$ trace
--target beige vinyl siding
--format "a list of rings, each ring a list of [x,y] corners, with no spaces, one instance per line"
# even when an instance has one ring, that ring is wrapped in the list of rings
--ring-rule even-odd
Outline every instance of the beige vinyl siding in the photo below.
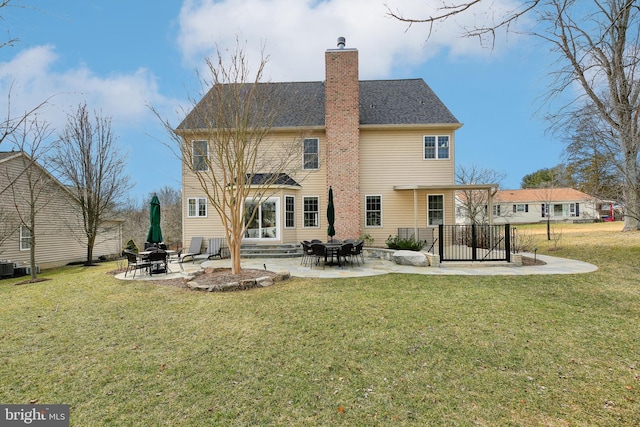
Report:
[[[40,202],[38,207],[39,211],[36,215],[35,238],[36,252],[36,262],[41,269],[65,265],[72,262],[86,261],[86,238],[84,234],[80,213],[75,207],[75,202],[69,193],[62,187],[58,181],[53,181],[50,190],[39,198]],[[110,228],[101,232],[97,239],[94,249],[94,257],[117,255],[121,252],[120,222],[115,221],[107,224]],[[0,250],[0,259],[6,259],[22,263],[29,263],[30,250],[20,250],[19,233],[17,229],[10,239],[4,242]],[[3,194],[0,203],[5,212],[15,211],[13,193],[27,195],[27,181],[24,175],[14,183],[13,191],[8,191]],[[8,185],[7,176],[17,176],[23,168],[22,158],[20,157],[0,163],[0,188],[4,189]],[[24,212],[29,208],[19,197],[16,199]]]
[[[360,182],[352,183],[359,186],[360,200],[353,202],[359,204],[363,227],[362,232],[375,238],[375,246],[383,246],[388,236],[397,234],[397,228],[412,228],[414,224],[414,193],[410,190],[397,191],[392,187],[402,185],[412,185],[449,186],[454,184],[454,160],[455,146],[454,129],[444,127],[429,129],[360,129]],[[321,131],[304,137],[318,137],[320,144],[319,170],[301,170],[294,178],[301,185],[301,189],[283,189],[276,194],[280,199],[280,229],[283,243],[294,243],[315,238],[326,239],[327,222],[326,211],[328,194],[326,164],[326,139]],[[197,179],[191,172],[183,169],[183,230],[184,246],[188,246],[192,236],[212,237],[223,236],[224,232],[216,212],[208,202],[208,218],[187,218],[187,202],[190,197],[206,197]],[[423,228],[427,226],[427,194],[444,194],[445,212],[445,224],[455,224],[455,215],[453,190],[419,190],[417,194],[417,226]],[[424,160],[424,135],[448,135],[450,139],[450,159]],[[382,204],[382,227],[366,227],[364,203],[366,195],[380,195]],[[319,200],[319,228],[303,228],[303,207],[304,197],[317,196]],[[295,229],[284,229],[284,195],[293,195],[295,199]],[[277,134],[273,138],[282,138],[282,134]]]
[[[375,238],[374,245],[381,247],[390,235],[397,235],[397,228],[414,228],[414,192],[410,190],[397,191],[392,188],[399,185],[454,185],[454,139],[453,130],[442,129],[416,130],[362,130],[360,148],[360,192],[363,220],[363,233]],[[453,191],[419,190],[417,194],[417,227],[422,228],[427,227],[427,194],[444,194],[445,214],[445,224],[454,224],[455,218]],[[450,158],[445,160],[423,160],[423,140],[425,135],[450,135]],[[365,227],[364,209],[366,195],[382,195],[382,227]]]
[[[279,140],[289,142],[293,138],[297,138],[301,143],[304,138],[319,138],[319,170],[302,170],[302,150],[298,160],[296,170],[288,174],[303,187],[301,189],[287,188],[274,190],[273,197],[278,197],[280,201],[280,242],[296,242],[306,238],[301,236],[309,235],[316,238],[320,229],[306,229],[302,228],[303,196],[316,195],[320,198],[320,209],[326,205],[326,143],[323,134],[318,132],[303,135],[299,133],[287,132],[279,132],[272,135],[265,143],[265,147],[273,148]],[[183,181],[183,246],[188,247],[192,237],[201,236],[206,240],[211,237],[223,237],[225,232],[224,228],[218,214],[208,200],[207,207],[207,218],[188,218],[188,199],[195,197],[207,197],[196,176],[187,168],[183,165],[182,177]],[[284,229],[284,194],[295,196],[295,219],[296,227],[292,229]],[[322,221],[326,222],[326,217],[320,214],[322,227]],[[187,143],[198,138],[187,138]]]

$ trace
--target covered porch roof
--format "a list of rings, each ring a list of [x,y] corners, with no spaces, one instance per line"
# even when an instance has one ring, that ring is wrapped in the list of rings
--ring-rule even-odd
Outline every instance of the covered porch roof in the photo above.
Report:
[[[495,183],[490,184],[462,184],[440,185],[416,184],[410,184],[394,185],[393,187],[394,191],[413,191],[414,211],[414,236],[418,236],[418,196],[417,194],[419,190],[436,191],[467,191],[472,190],[487,191],[488,199],[488,204],[489,224],[493,225],[493,197],[499,188],[499,184]]]

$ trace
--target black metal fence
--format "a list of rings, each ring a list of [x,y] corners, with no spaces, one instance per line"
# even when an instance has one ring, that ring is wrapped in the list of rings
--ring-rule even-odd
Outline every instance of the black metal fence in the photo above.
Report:
[[[422,250],[439,254],[441,261],[511,261],[511,252],[513,236],[515,229],[511,229],[509,224],[502,225],[441,225],[437,228],[398,228],[398,236],[402,239],[414,239],[424,242]]]
[[[438,231],[438,250],[441,261],[511,261],[511,236],[509,223],[502,225],[440,225]]]

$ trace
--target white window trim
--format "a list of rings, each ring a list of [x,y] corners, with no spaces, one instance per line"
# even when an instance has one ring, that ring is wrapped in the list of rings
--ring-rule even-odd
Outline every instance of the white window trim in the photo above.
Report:
[[[305,229],[316,229],[320,228],[320,221],[321,223],[320,216],[321,208],[320,201],[320,197],[318,196],[303,196],[302,199],[302,227]],[[312,199],[312,197],[316,199],[318,203],[317,220],[317,225],[313,226],[307,226],[305,223],[305,199]]]
[[[198,172],[208,172],[209,169],[207,160],[204,164],[205,165],[205,169],[200,170],[200,169],[196,170],[194,164],[196,156],[195,151],[195,143],[198,142],[202,142],[206,143],[207,148],[207,152],[206,156],[208,161],[209,153],[209,142],[206,140],[192,140],[191,143],[192,143],[191,147],[192,155],[192,168]]]
[[[28,237],[24,237],[24,231],[29,231],[28,228],[21,224],[20,228],[19,249],[21,251],[27,251],[31,249],[32,236],[30,232]],[[23,246],[23,242],[28,242],[28,246],[26,247]]]
[[[206,197],[189,197],[187,200],[187,218],[207,218],[208,216],[208,201]],[[190,215],[189,208],[189,203],[191,200],[195,200],[195,215]],[[204,216],[199,215],[200,208],[199,210],[201,200],[204,200],[205,213]]]
[[[429,223],[430,218],[429,217],[429,197],[432,196],[441,196],[442,198],[442,217],[443,225],[446,225],[446,198],[444,194],[427,194],[426,197],[427,207],[426,205],[427,227],[438,227],[438,224],[433,225]]]
[[[366,194],[364,200],[365,205],[364,208],[364,222],[365,228],[383,228],[383,198],[381,194]],[[379,197],[380,201],[380,225],[367,225],[367,197]]]
[[[302,151],[302,169],[312,171],[321,169],[320,168],[320,139],[316,137],[317,138],[304,138],[302,144],[303,144]],[[315,140],[317,144],[317,167],[315,168],[309,168],[305,167],[305,161],[304,142],[307,140]]]
[[[295,229],[297,224],[296,217],[296,200],[295,196],[289,195],[285,195],[284,198],[284,210],[283,208],[284,216],[284,220],[283,224],[285,229]],[[287,200],[292,198],[293,202],[293,225],[291,226],[287,226]]]
[[[246,237],[246,231],[243,237],[243,241],[251,242],[280,241],[282,233],[281,234],[280,197],[270,197],[265,199],[261,199],[256,216],[255,220],[259,223],[261,222],[261,214],[262,204],[267,202],[271,202],[275,204],[275,212],[276,216],[275,223],[275,237],[262,237],[260,232],[258,233],[258,237]],[[254,202],[255,198],[248,197],[246,200],[244,205],[245,207],[247,202]],[[243,208],[243,218],[244,216],[244,206]],[[259,228],[259,232],[263,229]],[[246,224],[243,225],[246,227]]]
[[[452,143],[453,137],[452,135],[444,134],[436,135],[432,134],[423,135],[422,142],[422,150],[423,160],[427,161],[444,160],[451,160],[452,156]],[[431,158],[426,157],[425,152],[425,137],[435,137],[435,157]],[[448,137],[448,157],[443,158],[439,157],[439,152],[438,141],[440,137]]]

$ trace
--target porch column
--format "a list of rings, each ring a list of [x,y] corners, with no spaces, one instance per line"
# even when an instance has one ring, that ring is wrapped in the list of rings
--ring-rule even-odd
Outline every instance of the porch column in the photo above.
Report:
[[[489,225],[493,225],[494,221],[493,214],[493,197],[492,190],[490,187],[488,190],[487,188],[488,196],[488,210],[489,215],[488,219]]]
[[[413,189],[414,205],[414,237],[417,241],[418,239],[418,218],[417,220],[418,212],[418,200],[417,189]]]

